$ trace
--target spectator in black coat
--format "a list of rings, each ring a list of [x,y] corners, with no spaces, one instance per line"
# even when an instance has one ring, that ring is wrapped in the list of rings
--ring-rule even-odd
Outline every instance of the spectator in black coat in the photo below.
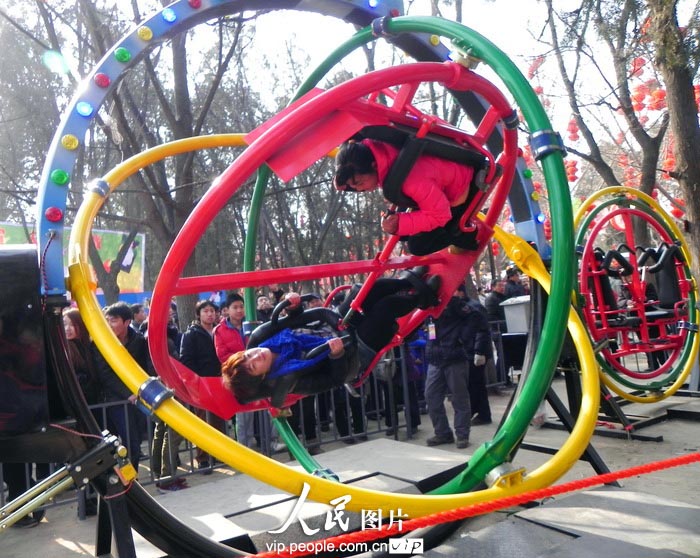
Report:
[[[200,300],[195,307],[196,319],[190,325],[187,330],[182,336],[180,347],[180,361],[201,377],[221,377],[221,364],[216,352],[213,335],[214,327],[216,323],[216,305],[209,300]],[[226,432],[226,425],[224,420],[204,409],[196,408],[195,413],[198,417],[221,432]],[[199,470],[204,474],[210,474],[212,462],[210,456],[198,447],[195,455]]]
[[[105,315],[112,330],[125,348],[138,364],[149,373],[153,373],[147,343],[143,335],[130,326],[132,318],[131,308],[125,302],[118,302],[106,308]],[[140,449],[146,420],[144,415],[131,405],[114,405],[107,409],[108,428],[117,433],[128,450],[131,461],[137,471],[140,457]],[[95,360],[105,402],[116,402],[128,400],[131,404],[135,405],[137,398],[121,380],[100,353],[96,351]]]
[[[463,311],[466,316],[462,339],[470,366],[469,381],[468,385],[472,417],[471,424],[476,425],[490,424],[492,420],[486,384],[486,364],[488,360],[493,358],[493,352],[489,322],[488,323],[486,308],[477,301],[465,296]]]
[[[507,299],[519,296],[523,296],[528,294],[527,290],[521,281],[520,272],[514,265],[506,270],[507,279],[504,293]]]
[[[195,307],[196,318],[190,325],[182,337],[179,350],[180,356],[180,361],[201,377],[212,377],[221,376],[221,364],[216,354],[213,338],[213,329],[216,324],[216,307],[214,303],[208,300],[202,300],[197,303]]]
[[[507,330],[505,319],[505,310],[500,304],[507,299],[505,294],[506,282],[502,280],[494,280],[491,284],[491,291],[486,297],[484,305],[487,313],[488,321],[498,325],[499,331],[506,332]]]
[[[256,306],[256,317],[258,322],[264,323],[270,320],[272,313],[274,309],[271,301],[269,297],[265,295],[261,295],[257,297]]]

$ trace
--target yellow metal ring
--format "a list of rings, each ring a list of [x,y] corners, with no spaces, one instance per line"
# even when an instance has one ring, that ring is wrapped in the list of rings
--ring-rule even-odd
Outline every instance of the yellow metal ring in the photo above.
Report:
[[[325,504],[337,497],[348,495],[352,497],[346,507],[350,510],[398,508],[412,518],[522,493],[551,485],[575,464],[587,446],[595,425],[599,403],[597,367],[586,331],[573,309],[569,319],[569,328],[574,338],[582,365],[583,395],[580,414],[571,434],[556,454],[546,463],[524,477],[522,482],[506,487],[497,486],[476,492],[452,495],[415,495],[388,493],[341,484],[292,469],[243,446],[200,420],[174,399],[166,400],[156,411],[156,416],[202,449],[239,471],[294,495],[300,494],[305,483],[310,486],[309,498]],[[148,377],[117,339],[105,321],[96,298],[87,260],[87,249],[93,221],[105,200],[94,192],[86,195],[76,217],[69,242],[69,287],[92,337],[100,351],[133,394]],[[181,140],[153,148],[125,161],[105,176],[111,192],[129,176],[147,165],[167,157],[193,150],[221,146],[243,146],[242,134],[210,136]],[[550,277],[536,252],[521,239],[498,230],[497,237],[507,250],[517,251],[522,269],[535,278],[548,290],[550,285]]]

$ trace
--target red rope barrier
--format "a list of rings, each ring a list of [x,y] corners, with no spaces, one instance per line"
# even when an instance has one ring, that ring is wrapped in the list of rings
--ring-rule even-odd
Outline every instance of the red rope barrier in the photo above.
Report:
[[[415,519],[402,521],[400,529],[397,522],[385,529],[358,531],[314,541],[318,544],[323,543],[324,548],[340,548],[341,544],[346,545],[367,542],[442,523],[450,522],[488,513],[538,500],[613,482],[618,480],[694,463],[700,461],[700,453],[689,454],[608,473],[573,481],[487,502],[479,503],[452,510],[440,512]],[[289,551],[287,547],[271,552],[266,552],[254,555],[258,558],[291,558],[310,555],[309,550]]]

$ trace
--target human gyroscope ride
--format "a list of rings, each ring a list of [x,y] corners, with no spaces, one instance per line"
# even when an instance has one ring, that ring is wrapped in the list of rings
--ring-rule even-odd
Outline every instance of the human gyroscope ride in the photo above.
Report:
[[[419,62],[382,69],[350,80],[325,91],[313,86],[276,117],[245,136],[247,148],[215,182],[188,218],[165,260],[155,286],[150,315],[149,342],[154,363],[162,380],[182,401],[207,408],[225,418],[239,412],[271,408],[265,399],[243,406],[215,379],[200,378],[168,356],[164,335],[170,297],[207,290],[242,288],[330,276],[367,273],[366,290],[384,272],[423,265],[442,278],[437,306],[417,310],[400,320],[398,332],[392,343],[397,344],[429,315],[436,315],[490,239],[513,182],[518,154],[514,110],[495,86],[469,68],[467,62]],[[403,163],[409,166],[422,151],[472,163],[478,172],[469,189],[467,208],[460,223],[462,230],[475,233],[477,249],[454,251],[449,248],[424,256],[391,256],[399,238],[389,237],[382,251],[372,261],[330,262],[302,268],[254,270],[208,277],[179,277],[207,225],[235,192],[265,164],[286,181],[351,137],[375,137],[392,142],[401,148]],[[389,496],[413,515],[492,497],[489,492],[511,492],[548,482],[563,469],[556,458],[518,483],[497,483],[486,491],[470,492],[487,473],[506,460],[511,449],[516,446],[550,382],[568,313],[568,304],[549,304],[543,330],[531,371],[521,393],[522,403],[514,407],[499,435],[505,440],[479,448],[461,473],[432,496]],[[534,148],[553,184],[566,185],[561,148],[529,86],[497,49],[470,30],[456,24],[430,18],[387,18],[351,38],[350,47],[375,39],[377,27],[387,34],[426,32],[448,36],[470,54],[464,61],[476,57],[505,73],[516,99],[522,96],[523,113],[531,122]],[[277,473],[283,466],[241,446],[193,420],[175,400],[167,399],[154,412],[204,449],[239,470],[294,493],[299,491],[303,480],[311,486],[310,496],[326,502],[341,491],[351,494],[357,506],[377,503],[388,495],[339,485],[325,475],[323,468],[294,448],[295,454],[312,475]],[[456,94],[469,93],[481,100],[482,114],[471,134],[417,109],[412,101],[420,85],[426,82],[440,82]],[[561,205],[562,225],[557,218],[552,229],[563,237],[552,253],[553,278],[573,264],[564,254],[572,245],[569,193],[553,188],[549,198],[553,206]],[[75,227],[71,246],[80,246],[87,235],[88,216],[94,214],[104,198],[95,192],[85,203],[85,222]],[[92,334],[109,359],[111,339],[101,319],[89,319]],[[551,285],[551,298],[568,300],[569,285],[563,288],[554,280]],[[148,379],[138,372],[124,380],[137,392]],[[80,266],[71,266],[71,288],[81,292]],[[90,293],[75,295],[81,307],[90,304]],[[581,450],[581,441],[576,434],[572,439],[573,452]],[[489,146],[495,135],[501,136],[498,152]],[[104,186],[109,191],[118,185],[105,176]],[[357,380],[358,386],[370,370],[359,370]],[[481,220],[476,213],[487,204],[489,209]],[[513,258],[524,257],[524,248],[514,251]],[[114,354],[124,369],[125,354]],[[84,253],[82,247],[72,253],[77,256]],[[291,394],[285,406],[297,398]],[[392,168],[390,174],[406,170]]]
[[[582,320],[571,304],[575,270],[573,218],[561,142],[527,80],[495,45],[462,24],[431,17],[404,17],[399,2],[319,2],[318,12],[337,15],[339,6],[354,5],[343,17],[361,29],[332,53],[308,78],[291,104],[250,132],[189,138],[155,147],[128,159],[89,185],[70,232],[68,280],[64,278],[62,247],[67,185],[87,130],[99,108],[124,75],[154,45],[207,20],[246,9],[245,2],[179,0],[142,23],[117,43],[87,78],[70,105],[51,146],[38,196],[40,289],[48,332],[47,344],[54,371],[68,394],[78,392],[62,348],[62,327],[56,321],[68,293],[76,301],[95,344],[125,384],[139,397],[139,408],[158,417],[208,453],[237,470],[296,496],[308,485],[308,498],[326,503],[342,495],[351,495],[348,510],[378,509],[387,503],[413,517],[507,496],[550,485],[575,463],[587,446],[595,425],[599,400],[598,368],[589,336],[597,343],[605,341],[604,357],[610,374],[649,381],[678,382],[688,371],[677,371],[675,360],[688,362],[696,350],[694,288],[689,279],[687,249],[670,224],[652,224],[660,242],[637,259],[620,251],[597,259],[595,233],[607,217],[586,216],[585,230],[596,219],[582,253],[580,276],[584,300],[603,296],[599,286],[601,265],[631,267],[631,291],[638,296],[644,281],[639,269],[675,275],[679,292],[653,307],[637,297],[623,320],[611,311],[596,313],[589,304]],[[240,445],[197,418],[178,400],[229,418],[236,414],[266,409],[274,416],[304,395],[279,388],[274,406],[269,398],[242,403],[216,378],[201,378],[167,354],[166,327],[171,297],[215,290],[246,289],[247,314],[251,314],[252,287],[340,276],[367,276],[349,311],[357,313],[378,278],[421,266],[440,279],[435,303],[418,307],[398,319],[398,330],[384,350],[397,346],[429,316],[437,316],[495,233],[508,255],[550,297],[545,309],[541,307],[541,335],[531,339],[531,356],[513,403],[493,439],[475,451],[458,474],[429,494],[394,494],[344,484],[306,452],[281,416],[274,421],[304,471],[298,471]],[[375,258],[362,261],[328,261],[309,266],[257,270],[255,266],[255,239],[260,205],[270,173],[288,181],[350,139],[378,139],[398,148],[399,156],[387,175],[384,194],[400,211],[412,209],[397,191],[420,155],[431,155],[473,167],[475,177],[468,185],[457,234],[469,234],[474,242],[468,249],[449,247],[419,256],[399,252],[399,236],[387,235]],[[110,194],[130,176],[162,159],[198,149],[246,147],[206,192],[185,223],[165,259],[154,288],[149,323],[149,348],[159,379],[148,376],[121,345],[102,316],[88,262],[88,246],[94,219]],[[576,344],[584,396],[573,430],[557,452],[536,470],[524,471],[509,464],[551,382],[567,328]],[[92,481],[100,494],[111,493],[107,506],[114,518],[125,512],[136,529],[162,548],[195,556],[237,554],[184,527],[155,503],[130,475],[122,475],[128,490],[100,479],[105,472],[96,470]],[[227,274],[182,277],[183,270],[210,223],[235,193],[248,184],[256,176],[242,271]],[[343,57],[373,40],[392,42],[419,60],[370,72],[324,90],[319,84],[325,74]],[[553,245],[545,243],[536,197],[518,150],[518,128],[527,128],[532,150],[544,173],[551,211]],[[423,85],[433,83],[446,87],[464,109],[471,123],[469,131],[420,110],[415,98]],[[624,361],[635,350],[664,353],[658,373],[634,372]],[[101,434],[80,397],[74,395],[72,402],[80,426],[99,440]],[[506,202],[511,206],[516,234],[507,234],[496,226]],[[343,336],[352,320],[325,312],[322,317]],[[362,385],[372,367],[371,361],[349,380],[355,388]],[[493,70],[503,85],[497,86],[478,72],[480,64]],[[109,439],[113,460],[126,469],[127,460]],[[11,510],[14,521],[33,504]],[[635,215],[645,219],[649,212],[634,205]],[[103,444],[88,438],[86,452]],[[268,333],[260,329],[250,337],[258,340]],[[113,520],[118,536],[127,536]],[[279,328],[291,325],[280,317]],[[631,327],[638,339],[632,347]]]

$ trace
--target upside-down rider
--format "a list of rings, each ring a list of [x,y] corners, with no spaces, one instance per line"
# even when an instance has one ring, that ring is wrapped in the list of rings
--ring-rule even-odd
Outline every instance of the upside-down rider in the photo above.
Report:
[[[227,359],[222,366],[223,383],[242,404],[269,397],[273,407],[281,407],[286,394],[313,395],[350,382],[369,367],[377,353],[390,343],[398,328],[396,320],[417,308],[426,308],[439,304],[437,296],[440,285],[440,277],[436,275],[426,279],[427,267],[423,266],[402,272],[397,278],[381,278],[376,281],[363,302],[361,313],[354,313],[343,338],[311,335],[285,328],[260,343],[257,347],[238,352]],[[353,288],[338,309],[337,318],[338,324],[349,309],[351,300],[357,293],[357,288]],[[290,305],[288,312],[299,308],[301,300],[297,293],[289,293],[287,297]],[[326,348],[310,358],[305,358],[309,352],[325,343]]]

